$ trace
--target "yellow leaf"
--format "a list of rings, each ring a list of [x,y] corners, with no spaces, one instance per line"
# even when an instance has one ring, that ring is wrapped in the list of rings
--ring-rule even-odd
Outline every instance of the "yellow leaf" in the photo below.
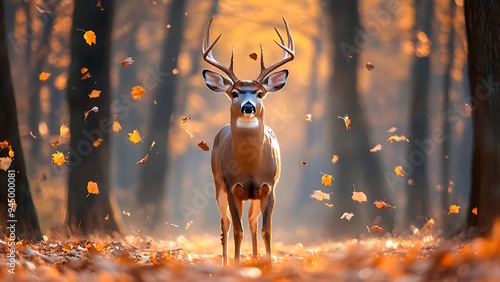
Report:
[[[330,200],[330,194],[332,193],[325,193],[320,190],[315,190],[314,189],[313,194],[310,195],[310,198],[313,198],[319,201],[325,200]]]
[[[66,161],[65,158],[64,154],[58,151],[55,152],[57,153],[52,154],[52,163],[55,167],[56,163],[58,166],[62,166],[65,162]]]
[[[90,46],[93,44],[91,43],[96,44],[96,37],[95,33],[91,30],[89,30],[85,32],[83,37],[88,45]]]
[[[402,167],[403,166],[396,166],[394,170],[397,176],[399,176],[403,177],[405,172],[404,171]]]
[[[128,133],[129,137],[128,138],[130,141],[131,142],[135,144],[139,143],[141,140],[141,138],[139,132],[138,133],[137,129],[134,129],[132,133]]]
[[[41,81],[45,81],[49,79],[51,75],[51,73],[45,72],[41,72],[39,75],[39,80]]]
[[[192,225],[193,221],[192,220],[188,222],[187,223],[185,229],[186,230],[188,230],[191,225]]]
[[[103,140],[104,139],[98,138],[97,140],[93,142],[93,146],[96,147],[98,147]]]
[[[426,227],[430,229],[432,229],[434,224],[435,224],[435,222],[433,218],[429,219],[426,223]]]
[[[395,141],[397,142],[404,141],[409,142],[409,140],[403,135],[399,136],[397,135],[393,135],[388,138],[388,141],[392,142],[391,143]]]
[[[333,204],[325,203],[326,206],[330,208],[334,207],[333,206]]]
[[[91,98],[99,98],[101,91],[102,90],[92,90],[92,91],[88,96]]]
[[[375,145],[372,149],[370,149],[371,154],[372,153],[382,150],[380,149],[382,149],[382,145],[380,144]]]
[[[139,86],[134,86],[132,89],[131,94],[133,99],[136,100],[141,100],[142,97],[145,93],[145,89],[143,87]]]
[[[14,158],[14,152],[10,146],[9,147],[9,152],[8,153],[10,158]]]
[[[336,164],[339,159],[339,156],[337,155],[333,155],[332,162],[333,163],[335,164],[335,162]]]
[[[88,193],[87,197],[91,194],[97,194],[95,195],[99,194],[99,191],[97,183],[92,181],[89,181],[87,187]]]
[[[332,175],[327,174],[323,174],[322,179],[322,184],[326,186],[331,186],[332,179]]]
[[[449,215],[450,213],[457,214],[458,214],[460,206],[454,205],[450,205],[449,208]]]
[[[152,143],[150,147],[150,152],[151,150],[156,143],[155,141],[152,141]]]
[[[349,117],[347,116],[349,115],[344,115],[346,116],[338,116],[339,119],[343,119],[345,123],[346,129],[347,131],[350,127],[351,121]]]
[[[472,209],[472,213],[476,215],[478,215],[478,208],[476,207]]]
[[[114,121],[113,124],[113,130],[114,132],[118,132],[122,129],[121,126],[118,121]]]
[[[5,170],[3,171],[7,171],[9,168],[11,164],[12,160],[10,157],[0,157],[0,169]]]

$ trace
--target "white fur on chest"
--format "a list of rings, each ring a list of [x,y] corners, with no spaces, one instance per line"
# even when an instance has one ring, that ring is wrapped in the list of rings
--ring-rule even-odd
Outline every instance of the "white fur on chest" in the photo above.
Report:
[[[255,128],[259,126],[259,122],[258,118],[254,117],[249,118],[243,117],[239,117],[236,122],[236,126],[240,128]]]

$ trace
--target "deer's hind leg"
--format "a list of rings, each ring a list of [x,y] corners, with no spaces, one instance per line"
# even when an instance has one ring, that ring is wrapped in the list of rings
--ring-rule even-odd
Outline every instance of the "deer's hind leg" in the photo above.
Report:
[[[217,187],[216,194],[218,207],[221,215],[221,228],[222,234],[221,232],[222,255],[222,265],[227,267],[228,247],[228,233],[231,223],[231,221],[229,217],[229,213],[227,193],[221,187]]]

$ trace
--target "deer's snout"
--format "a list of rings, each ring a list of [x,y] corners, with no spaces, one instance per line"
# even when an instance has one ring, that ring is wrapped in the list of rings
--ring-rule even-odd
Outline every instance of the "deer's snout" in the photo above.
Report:
[[[255,114],[256,109],[254,105],[250,102],[246,102],[241,108],[241,112],[244,114]]]

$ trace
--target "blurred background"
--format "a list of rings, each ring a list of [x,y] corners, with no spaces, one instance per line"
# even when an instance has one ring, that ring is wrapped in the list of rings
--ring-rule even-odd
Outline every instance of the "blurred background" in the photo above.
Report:
[[[259,42],[263,45],[266,63],[270,64],[282,58],[282,51],[273,41],[276,27],[284,34],[283,16],[288,22],[296,45],[296,58],[285,66],[291,72],[282,91],[266,96],[266,122],[275,131],[281,147],[282,173],[276,192],[277,201],[273,217],[273,240],[291,243],[370,236],[366,226],[380,225],[387,237],[405,235],[422,226],[431,218],[436,219],[437,233],[445,235],[460,231],[465,223],[466,212],[447,217],[449,205],[454,204],[467,208],[470,186],[472,130],[467,94],[466,43],[462,1],[434,0],[355,1],[283,0],[272,1],[212,0],[138,0],[92,1],[91,13],[71,1],[39,1],[5,0],[7,43],[17,106],[20,133],[34,203],[43,234],[66,232],[70,203],[83,203],[93,197],[109,197],[116,221],[124,227],[125,234],[150,235],[159,238],[182,235],[220,234],[220,222],[210,165],[210,153],[198,148],[202,140],[212,148],[213,137],[229,120],[229,99],[212,92],[205,85],[200,72],[206,68],[214,70],[201,58],[201,44],[204,27],[213,15],[212,38],[223,33],[213,52],[218,61],[228,65],[234,43],[235,73],[242,79],[255,79],[259,72],[259,61],[248,57],[253,52],[260,57]],[[92,131],[92,123],[115,115],[122,129],[105,136],[103,144],[91,151],[108,150],[109,154],[80,165],[71,159],[78,145],[74,129]],[[98,114],[91,111],[85,124],[83,114],[95,104],[80,84],[102,90]],[[97,181],[101,194],[71,200],[72,190],[86,194],[87,181]],[[51,157],[57,150],[71,157],[63,167],[52,165]],[[315,189],[331,194],[330,207],[310,197]],[[86,30],[95,30],[97,44],[89,47],[82,38]],[[368,204],[352,201],[353,186],[368,196]],[[133,86],[143,86],[147,92],[140,100],[133,100],[130,93]],[[143,141],[135,145],[126,138],[136,128]],[[371,203],[381,199],[396,208],[379,210]],[[83,58],[91,48],[106,51],[98,58]],[[322,174],[332,174],[334,179],[331,186],[321,185]],[[408,142],[389,142],[388,138],[394,134],[406,136]],[[81,67],[88,67],[92,77],[81,81]],[[350,222],[340,218],[345,211],[355,213]],[[39,81],[41,71],[53,74],[47,81]],[[79,125],[70,124],[70,116],[82,117]],[[403,166],[404,177],[395,175],[395,166]],[[345,115],[352,121],[348,130],[340,117]],[[109,79],[94,68],[109,68]],[[121,62],[132,56],[134,63],[125,68]],[[250,243],[248,225],[245,221],[245,243]],[[89,177],[70,177],[86,169]],[[60,133],[61,125],[69,126],[71,133]],[[106,170],[92,171],[95,165],[110,167]],[[149,158],[143,165],[137,164],[147,153]],[[102,173],[110,178],[101,184]],[[382,150],[370,152],[379,143]],[[73,101],[79,96],[86,102]],[[51,144],[59,140],[57,149]]]

